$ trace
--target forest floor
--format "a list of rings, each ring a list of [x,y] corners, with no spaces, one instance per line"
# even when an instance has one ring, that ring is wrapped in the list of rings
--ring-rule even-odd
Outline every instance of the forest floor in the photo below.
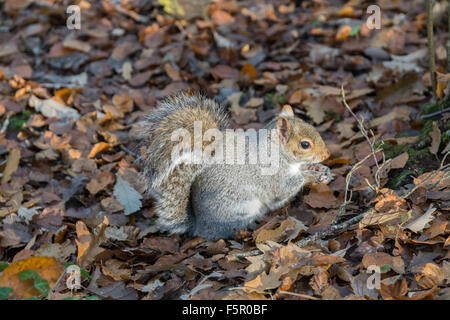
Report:
[[[185,20],[174,20],[154,1],[77,1],[81,9],[81,30],[69,30],[66,26],[68,1],[31,1],[7,0],[0,3],[0,298],[98,299],[450,299],[450,176],[445,155],[450,149],[449,112],[439,114],[438,110],[450,107],[446,51],[447,29],[445,1],[435,3],[435,46],[438,77],[437,102],[433,102],[428,61],[425,1],[286,1],[217,1],[208,7],[207,17]],[[152,199],[144,198],[130,146],[136,131],[136,124],[165,96],[185,89],[199,90],[229,106],[233,127],[259,129],[286,104],[292,105],[297,115],[318,128],[332,156],[325,163],[336,176],[330,184],[313,184],[284,209],[265,215],[253,229],[237,231],[233,240],[213,240],[161,233],[156,229]],[[345,229],[302,245],[298,241],[328,229],[340,211],[339,223],[366,212],[364,218]],[[380,6],[382,17],[381,29],[368,29],[366,9],[370,3]],[[81,290],[69,290],[66,285],[74,278],[62,271],[74,265],[81,267]],[[347,108],[343,102],[341,87],[345,89]]]

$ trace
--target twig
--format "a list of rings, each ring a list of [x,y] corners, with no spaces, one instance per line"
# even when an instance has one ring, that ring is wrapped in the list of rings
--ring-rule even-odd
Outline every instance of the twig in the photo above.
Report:
[[[303,298],[313,300],[320,300],[319,298],[304,294],[297,293],[286,291],[284,291],[280,290],[279,293],[284,294],[286,294]]]
[[[121,150],[136,158],[137,156],[135,152],[134,154],[134,152],[130,150],[126,147],[123,145],[121,145],[119,146]]]
[[[429,61],[429,68],[431,80],[432,88],[432,95],[434,100],[436,101],[436,90],[437,84],[435,70],[435,51],[434,47],[433,26],[433,16],[432,14],[433,0],[426,0],[427,20],[427,33],[428,39]]]
[[[435,112],[425,115],[422,116],[421,119],[426,119],[434,117],[434,116],[442,114],[446,112],[450,112],[450,107],[448,108],[446,108],[439,111]]]
[[[341,205],[337,214],[331,226],[336,225],[342,215],[345,211],[345,208],[348,203],[350,203],[352,195],[352,191],[349,188],[350,181],[353,174],[369,157],[373,156],[377,169],[375,176],[375,180],[378,188],[380,187],[380,178],[379,173],[385,162],[383,160],[383,165],[380,167],[377,160],[376,153],[382,150],[378,149],[376,151],[374,145],[375,139],[371,141],[368,135],[368,133],[364,125],[363,120],[358,118],[354,112],[352,111],[347,102],[345,96],[345,91],[343,85],[341,87],[342,100],[344,105],[357,122],[362,135],[364,136],[368,143],[371,149],[371,153],[367,155],[364,159],[355,164],[346,176],[346,185],[344,197],[344,201]],[[368,185],[373,188],[367,180]],[[348,193],[350,193],[350,197],[348,197]],[[372,136],[374,136],[372,132]]]
[[[357,223],[363,219],[367,214],[371,213],[375,209],[369,209],[369,210],[354,217],[340,224],[334,225],[333,225],[325,230],[317,233],[301,240],[296,243],[297,246],[302,247],[317,241],[318,240],[330,235],[333,235],[346,229],[355,223]]]
[[[364,136],[368,143],[371,149],[371,154],[373,155],[375,164],[377,166],[377,170],[381,169],[380,168],[376,157],[376,151],[374,147],[375,138],[373,142],[369,138],[368,134],[367,130],[366,130],[362,119],[358,118],[356,115],[349,106],[346,101],[345,96],[345,91],[343,85],[341,87],[341,91],[343,103],[353,117],[354,117],[358,124],[358,126],[363,136]],[[380,181],[375,176],[376,184],[377,182],[377,187],[380,187]],[[374,136],[372,131],[372,136]]]
[[[262,254],[262,252],[258,249],[256,249],[251,251],[240,253],[235,253],[227,257],[228,262],[229,261],[233,261],[238,260],[241,258],[247,257],[250,256],[254,256]]]
[[[372,154],[368,154],[366,157],[354,165],[351,170],[347,173],[346,178],[346,184],[344,197],[344,201],[340,206],[339,210],[332,224],[333,225],[337,224],[337,223],[339,219],[345,211],[346,205],[350,203],[351,202],[352,194],[352,190],[349,190],[349,186],[351,178],[353,174]],[[350,193],[350,196],[348,196],[348,193]]]
[[[437,176],[438,172],[439,172],[449,167],[450,165],[450,164],[444,165],[444,163],[446,159],[450,154],[450,152],[447,152],[444,156],[440,164],[440,167],[435,171],[429,175],[422,181],[414,187],[405,195],[400,198],[406,199],[407,198],[415,192],[415,191],[429,180]],[[433,186],[438,184],[441,180],[440,178]]]
[[[352,225],[362,220],[367,214],[371,213],[375,209],[369,209],[369,210],[354,217],[340,224],[330,226],[330,227],[323,231],[317,233],[313,235],[307,237],[297,242],[296,241],[296,245],[300,247],[310,244],[330,235],[334,235],[339,233],[347,229]],[[237,260],[241,258],[263,254],[263,252],[257,249],[251,251],[239,253],[235,253],[229,256],[227,260],[232,261]]]

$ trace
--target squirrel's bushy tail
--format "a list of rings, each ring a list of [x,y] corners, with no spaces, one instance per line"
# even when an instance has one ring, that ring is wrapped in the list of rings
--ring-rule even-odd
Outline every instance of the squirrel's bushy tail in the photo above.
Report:
[[[175,130],[184,129],[190,134],[190,146],[192,151],[194,144],[194,121],[202,121],[202,132],[214,128],[222,130],[228,126],[228,118],[222,107],[215,101],[196,94],[180,93],[160,102],[152,113],[147,116],[138,136],[140,147],[138,161],[141,166],[141,174],[148,192],[156,199],[156,212],[158,216],[157,224],[161,230],[165,230],[174,233],[182,233],[189,230],[193,222],[190,212],[189,201],[191,185],[202,168],[202,163],[192,163],[187,156],[173,157],[172,152],[179,142],[171,139]]]

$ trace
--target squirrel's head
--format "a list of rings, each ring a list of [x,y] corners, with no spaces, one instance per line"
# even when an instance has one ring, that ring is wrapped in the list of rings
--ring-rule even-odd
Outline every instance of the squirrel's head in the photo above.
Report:
[[[312,126],[300,119],[295,117],[292,107],[288,105],[285,105],[276,120],[276,128],[285,150],[298,162],[316,163],[326,160],[330,155],[323,140],[317,130]]]

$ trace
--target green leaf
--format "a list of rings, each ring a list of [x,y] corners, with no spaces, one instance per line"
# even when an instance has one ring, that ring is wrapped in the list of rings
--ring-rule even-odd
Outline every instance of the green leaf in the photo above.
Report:
[[[35,278],[34,285],[34,287],[40,291],[45,298],[48,294],[50,290],[50,287],[48,281],[38,276],[39,277]]]
[[[381,267],[380,266],[380,271],[383,273],[387,272],[393,267],[390,265],[385,265]]]
[[[352,28],[349,35],[352,36],[353,36],[357,35],[361,28],[361,26],[356,26]]]
[[[92,277],[84,268],[80,268],[80,272],[81,276],[85,278],[92,279]]]
[[[50,287],[47,280],[41,278],[35,270],[27,270],[20,273],[19,274],[19,278],[22,280],[33,279],[34,281],[34,287],[39,290],[44,297],[46,297],[50,291]]]
[[[13,292],[13,289],[5,287],[0,287],[0,300],[4,300],[8,299],[9,294]]]
[[[80,298],[76,296],[72,296],[74,297],[67,297],[61,300],[80,300]]]
[[[95,296],[87,296],[83,299],[88,300],[101,300],[100,297],[93,295]]]
[[[0,272],[1,272],[8,267],[9,264],[7,262],[1,261],[0,262]]]
[[[37,277],[39,277],[37,272],[34,270],[27,270],[19,273],[19,277],[21,280],[34,279]]]

